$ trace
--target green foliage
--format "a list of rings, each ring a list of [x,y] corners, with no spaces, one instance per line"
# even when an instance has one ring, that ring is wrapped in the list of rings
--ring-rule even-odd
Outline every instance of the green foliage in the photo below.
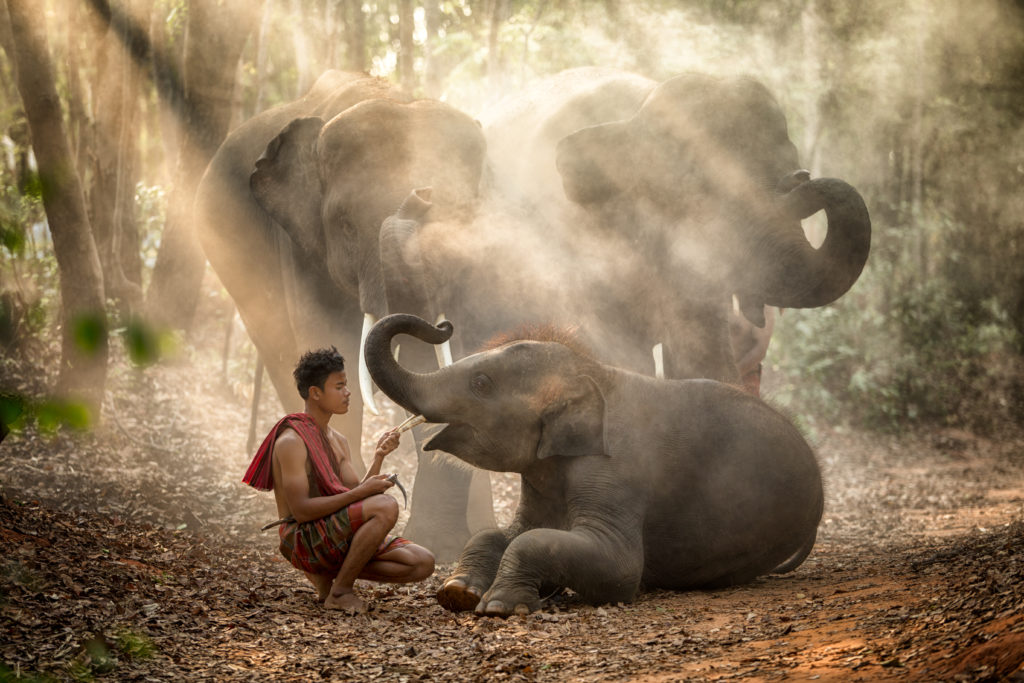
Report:
[[[105,640],[95,637],[86,641],[83,647],[86,658],[80,658],[76,663],[82,664],[81,676],[80,680],[91,680],[93,674],[103,674],[110,673],[116,667],[117,661]]]
[[[87,405],[78,401],[48,400],[30,406],[34,414],[35,420],[41,432],[52,434],[62,427],[67,427],[77,430],[84,430],[89,428],[92,422],[92,416]]]
[[[136,185],[135,192],[135,208],[140,234],[142,250],[142,258],[145,274],[149,275],[156,262],[157,252],[163,228],[167,219],[167,193],[164,187],[157,185],[149,185],[141,182]]]
[[[98,676],[103,676],[115,672],[119,666],[121,657],[137,660],[148,659],[155,654],[156,648],[151,639],[129,629],[123,629],[117,633],[112,643],[101,635],[95,635],[87,639],[79,652],[66,667],[67,675],[76,681],[92,681]]]
[[[46,193],[45,183],[41,175],[37,172],[33,170],[28,170],[22,180],[21,185],[19,189],[21,194],[26,197],[42,202]]]
[[[894,273],[883,264],[868,268],[853,293],[825,309],[785,311],[768,358],[787,379],[774,398],[794,411],[814,414],[831,422],[890,430],[909,424],[937,423],[967,427],[989,433],[1002,424],[1020,422],[1024,414],[1024,375],[1014,361],[1017,335],[993,297],[975,306],[959,298],[949,282],[938,278],[924,283],[895,285],[888,307],[875,297],[892,286]]]
[[[32,228],[43,220],[43,214],[40,199],[21,195],[13,185],[0,186],[0,301],[0,346],[8,355],[15,356],[27,353],[45,330],[50,302],[55,300],[57,281],[52,277],[56,270],[56,261],[51,253],[41,253],[32,238]],[[7,176],[0,167],[0,183]]]
[[[16,222],[8,220],[0,215],[0,245],[12,255],[22,254],[25,246],[25,232]]]
[[[136,660],[143,660],[151,658],[157,651],[156,646],[150,638],[144,634],[138,633],[126,628],[117,634],[115,643],[119,651],[131,659]]]
[[[25,400],[19,396],[3,394],[0,394],[0,424],[3,428],[12,429],[17,429],[23,426],[26,409]],[[1,432],[6,430],[0,429]]]
[[[128,319],[124,327],[118,330],[123,338],[125,347],[129,358],[134,365],[139,366],[151,365],[170,353],[176,346],[177,340],[171,331],[158,329],[140,317],[134,316]]]
[[[77,348],[87,354],[97,354],[107,345],[108,333],[105,316],[98,314],[83,314],[72,321],[72,337]]]

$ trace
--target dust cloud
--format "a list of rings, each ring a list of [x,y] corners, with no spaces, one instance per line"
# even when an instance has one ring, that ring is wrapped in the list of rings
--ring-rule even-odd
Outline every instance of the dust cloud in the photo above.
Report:
[[[488,141],[488,169],[473,216],[463,221],[427,221],[419,236],[437,309],[454,322],[465,354],[497,332],[526,323],[554,323],[578,328],[601,360],[653,375],[652,346],[668,340],[682,359],[727,344],[723,325],[732,307],[734,271],[726,258],[743,247],[731,227],[771,212],[755,198],[758,191],[775,185],[781,174],[807,167],[812,175],[844,178],[872,200],[888,197],[886,184],[901,154],[919,165],[928,139],[891,141],[893,122],[909,117],[937,129],[971,125],[958,119],[955,104],[926,118],[919,103],[936,99],[952,65],[984,84],[992,72],[1009,68],[1000,55],[1018,55],[1019,25],[1005,20],[1007,3],[998,1],[934,3],[918,0],[898,5],[876,2],[844,6],[820,2],[746,3],[729,17],[724,10],[649,6],[636,3],[582,3],[565,33],[540,22],[535,33],[512,23],[505,30],[517,33],[522,52],[507,51],[500,71],[465,68],[452,70],[436,97],[480,120]],[[687,71],[726,77],[747,74],[762,82],[777,102],[794,148],[792,162],[752,168],[743,152],[730,152],[728,135],[712,139],[694,130],[670,131],[674,136],[713,143],[697,151],[677,146],[671,137],[662,137],[663,148],[622,146],[602,161],[603,175],[625,175],[629,191],[581,204],[570,200],[558,164],[559,141],[584,126],[631,120],[658,84]],[[273,93],[284,102],[302,94],[318,71],[342,65],[341,46],[320,41],[312,30],[320,15],[288,16],[281,2],[274,11],[245,19],[264,36],[290,31],[294,53],[266,57],[301,73],[298,93]],[[586,102],[587,85],[621,69],[620,105],[601,112],[592,101],[573,112],[566,106],[574,95]],[[248,73],[242,73],[235,124],[262,110],[270,93]],[[993,169],[1020,168],[1021,130],[1011,132]],[[334,314],[330,302],[338,291],[326,288],[302,300],[313,310]],[[393,50],[374,60],[373,74],[391,79],[398,60]],[[825,231],[820,214],[803,223],[814,246],[820,244]],[[595,67],[559,81],[544,81],[557,67]],[[291,359],[276,358],[271,373],[285,387]],[[127,3],[132,23],[142,28],[150,22],[138,3]],[[253,288],[285,276],[254,267]],[[910,183],[900,198],[921,202],[920,191]],[[281,345],[302,346],[295,334],[285,332]],[[711,125],[742,114],[726,108]],[[647,192],[634,192],[641,181],[661,184]],[[572,45],[552,58],[552,43]],[[723,213],[718,195],[727,197],[731,209]],[[687,166],[693,154],[702,160],[700,167]],[[613,23],[604,6],[617,6]],[[759,170],[768,167],[779,172],[769,178]],[[991,184],[981,183],[979,194],[991,192]],[[281,402],[294,406],[292,391]],[[354,347],[343,352],[354,362]],[[746,130],[759,121],[742,121]]]

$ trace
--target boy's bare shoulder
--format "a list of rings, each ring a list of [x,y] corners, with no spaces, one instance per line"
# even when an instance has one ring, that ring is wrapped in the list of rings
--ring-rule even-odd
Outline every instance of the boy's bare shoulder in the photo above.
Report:
[[[279,433],[274,443],[273,456],[298,457],[305,457],[306,453],[306,447],[304,442],[297,432],[293,429],[289,427],[285,427]]]
[[[336,450],[340,449],[345,457],[348,457],[349,453],[349,445],[346,437],[332,427],[329,427],[331,439],[332,443],[336,446]]]

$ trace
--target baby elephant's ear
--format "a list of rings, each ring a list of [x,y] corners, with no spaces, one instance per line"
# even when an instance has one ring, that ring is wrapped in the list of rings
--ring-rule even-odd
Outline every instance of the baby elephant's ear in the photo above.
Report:
[[[605,410],[605,400],[598,386],[591,376],[581,375],[571,379],[564,389],[543,411],[541,417],[541,433],[537,454],[538,460],[553,456],[577,456],[606,455],[604,422]]]

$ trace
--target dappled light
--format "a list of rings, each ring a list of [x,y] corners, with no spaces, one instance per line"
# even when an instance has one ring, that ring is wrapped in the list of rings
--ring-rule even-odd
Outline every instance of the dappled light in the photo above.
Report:
[[[1024,9],[1010,0],[885,3],[520,0],[0,0],[0,633],[0,678],[235,678],[630,680],[811,677],[874,680],[1004,680],[1024,673],[1020,583],[1024,474]],[[437,571],[424,583],[355,584],[371,612],[349,618],[323,611],[313,586],[278,553],[279,499],[240,483],[257,446],[284,414],[309,409],[291,373],[304,351],[334,346],[344,355],[350,399],[330,421],[360,478],[389,429],[402,441],[377,467],[402,484],[395,532],[433,551]],[[634,536],[645,541],[635,555],[647,570],[681,535],[655,519],[669,482],[695,482],[743,444],[757,443],[762,460],[742,460],[714,488],[738,510],[756,487],[786,474],[763,466],[779,438],[766,420],[793,425],[818,458],[825,499],[812,551],[796,570],[663,591],[650,573],[588,592],[602,571],[627,565]],[[568,330],[593,372],[564,378],[565,367],[468,374],[527,330]],[[495,607],[506,619],[475,615],[479,594],[507,579],[521,562],[570,577],[529,587],[535,602]],[[604,379],[622,371],[640,404],[626,424],[581,445],[595,422],[582,408],[626,405]],[[710,406],[657,420],[671,391],[694,396],[707,380],[729,385]],[[410,313],[428,323],[419,340],[405,327],[374,351],[363,340],[392,313]],[[457,377],[450,403],[421,408],[418,381]],[[612,548],[601,562],[543,564],[597,540]],[[542,449],[558,410],[574,416],[556,458]],[[556,528],[572,541],[523,558],[532,538]],[[711,517],[688,518],[694,542],[716,548]],[[631,459],[611,483],[597,460]],[[624,533],[633,517],[655,527]],[[710,414],[742,415],[729,428]]]

